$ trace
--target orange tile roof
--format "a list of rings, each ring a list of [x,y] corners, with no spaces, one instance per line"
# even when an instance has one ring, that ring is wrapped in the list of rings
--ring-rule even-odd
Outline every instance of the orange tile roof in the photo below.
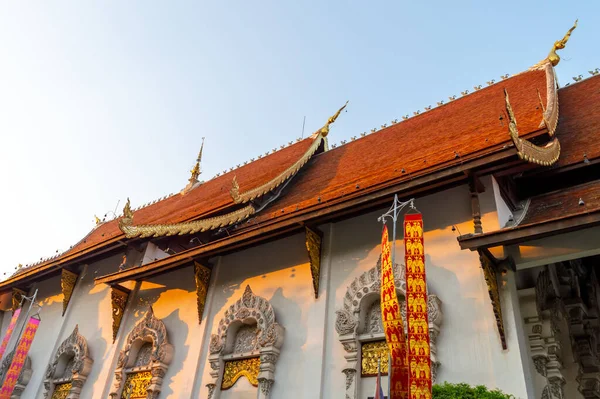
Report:
[[[500,150],[507,145],[512,145],[508,131],[503,89],[508,89],[521,135],[546,131],[539,128],[543,112],[539,104],[538,89],[545,101],[546,94],[546,73],[543,69],[523,73],[508,79],[398,124],[393,125],[378,132],[316,156],[296,178],[288,192],[270,207],[278,211],[267,214],[258,215],[256,219],[262,221],[275,217],[283,210],[288,213],[336,199],[363,189],[391,181],[402,181],[480,156]]]
[[[228,207],[234,204],[229,192],[231,188],[233,177],[236,176],[241,192],[257,187],[271,180],[290,166],[301,157],[314,140],[309,137],[303,140],[274,153],[215,178],[205,182],[185,195],[176,194],[165,199],[134,211],[134,220],[136,225],[143,224],[176,223],[200,218]],[[91,248],[124,236],[118,226],[118,220],[111,220],[98,226],[78,243],[60,256],[34,266],[39,266],[45,263],[52,262],[72,254],[85,251]]]
[[[270,208],[295,210],[310,207],[318,203],[341,197],[355,190],[357,183],[360,188],[375,187],[385,182],[406,180],[454,164],[496,152],[511,144],[508,132],[504,100],[504,89],[508,90],[522,136],[546,132],[541,128],[542,110],[539,104],[538,90],[546,106],[547,71],[543,69],[524,72],[410,119],[314,157],[294,179],[287,191]],[[237,176],[241,192],[262,185],[282,172],[303,155],[313,141],[309,138],[205,183],[185,195],[175,195],[134,212],[134,225],[184,222],[207,216],[233,205],[229,192],[233,176]],[[61,263],[66,259],[101,248],[124,237],[118,226],[117,219],[100,225],[74,247],[58,257],[34,266],[36,268]],[[276,213],[267,212],[256,216],[258,221],[276,218]]]
[[[563,167],[583,162],[585,153],[590,160],[600,157],[600,74],[559,90],[559,121],[556,135],[560,141],[562,150],[556,166]]]

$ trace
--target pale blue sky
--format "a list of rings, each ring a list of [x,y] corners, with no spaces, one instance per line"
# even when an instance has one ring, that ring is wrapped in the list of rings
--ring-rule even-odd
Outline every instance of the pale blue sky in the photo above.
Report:
[[[553,42],[561,38],[577,17],[579,22],[557,68],[560,84],[599,66],[600,2],[504,1],[500,2],[298,1],[126,1],[0,2],[0,174],[2,215],[0,237],[4,247],[0,270],[10,273],[18,263],[26,264],[68,248],[94,227],[94,214],[102,216],[130,196],[134,207],[184,188],[203,136],[207,137],[204,154],[204,179],[299,137],[305,115],[307,134],[315,130],[347,99],[351,104],[332,129],[330,143],[338,142],[429,105],[504,74],[521,72],[546,56]]]

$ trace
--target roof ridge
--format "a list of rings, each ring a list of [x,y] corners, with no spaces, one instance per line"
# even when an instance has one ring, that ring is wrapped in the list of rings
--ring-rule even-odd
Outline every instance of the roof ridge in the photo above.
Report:
[[[596,68],[592,70],[588,70],[588,72],[590,76],[585,76],[581,74],[577,75],[571,79],[575,82],[573,83],[569,82],[564,85],[559,89],[562,89],[568,87],[573,86],[579,83],[584,82],[590,79],[600,75],[600,68]]]

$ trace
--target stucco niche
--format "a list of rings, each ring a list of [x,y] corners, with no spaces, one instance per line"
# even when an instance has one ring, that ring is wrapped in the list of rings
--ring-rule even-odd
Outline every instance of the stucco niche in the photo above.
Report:
[[[338,334],[338,338],[346,353],[344,357],[346,361],[342,371],[346,375],[345,394],[347,399],[358,399],[361,370],[361,347],[363,343],[385,339],[381,317],[380,303],[381,263],[379,259],[375,266],[354,279],[347,289],[344,297],[342,309],[336,311],[336,318],[335,327]],[[428,307],[432,377],[435,383],[437,371],[440,364],[438,360],[436,343],[443,317],[441,309],[442,302],[435,294],[428,294]],[[404,265],[394,264],[394,274],[398,298],[401,303],[401,313],[403,318],[405,333],[407,329],[406,320],[406,307],[404,303],[406,293],[405,270]]]
[[[10,397],[12,399],[16,399],[20,398],[24,390],[31,378],[33,372],[31,358],[27,356],[24,364],[20,373],[12,394]],[[0,367],[0,381],[4,381],[4,378],[10,366],[10,364],[14,356],[14,350],[5,356]]]
[[[91,370],[93,362],[90,356],[86,339],[79,332],[77,324],[70,336],[62,342],[47,369],[44,381],[44,398],[51,397],[57,385],[62,384],[72,384],[66,399],[79,399],[81,390]]]
[[[248,284],[240,299],[230,306],[219,323],[217,333],[211,335],[209,357],[211,381],[206,385],[208,389],[208,399],[216,399],[220,397],[225,362],[256,357],[260,357],[260,366],[258,372],[258,380],[257,399],[270,399],[271,388],[275,380],[275,370],[284,338],[284,328],[277,323],[272,305],[264,298],[255,295]]]
[[[163,322],[155,317],[152,307],[150,307],[143,318],[138,322],[128,336],[124,349],[120,352],[115,373],[115,381],[112,392],[110,394],[111,399],[116,399],[121,397],[128,374],[148,372],[152,375],[146,390],[148,399],[157,399],[160,393],[164,377],[173,357],[173,347],[168,341],[166,328]]]

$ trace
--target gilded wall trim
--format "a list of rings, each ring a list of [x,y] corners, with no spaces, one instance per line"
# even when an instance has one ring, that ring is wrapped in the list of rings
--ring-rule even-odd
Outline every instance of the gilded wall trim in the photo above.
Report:
[[[146,399],[148,396],[148,388],[150,385],[152,378],[151,372],[147,371],[141,371],[127,374],[126,380],[124,384],[124,388],[120,399]]]
[[[509,118],[509,133],[520,158],[531,163],[547,166],[553,165],[559,158],[561,149],[559,141],[556,137],[544,146],[538,146],[526,140],[520,139],[517,127],[517,122],[512,109],[507,91],[505,89],[505,98],[506,108]]]
[[[62,316],[64,316],[69,303],[77,281],[78,276],[79,275],[75,273],[63,268],[61,271],[61,288],[63,295],[63,307]]]
[[[382,375],[387,375],[389,368],[389,349],[385,340],[380,340],[364,343],[361,346],[361,377],[377,376],[379,369]]]
[[[305,227],[306,247],[308,251],[308,254],[315,298],[318,298],[320,277],[321,259],[321,252],[322,236],[308,227]]]
[[[114,285],[116,286],[111,286],[111,295],[112,317],[113,321],[112,325],[113,335],[113,343],[115,342],[117,335],[125,310],[130,291],[122,286]]]
[[[222,390],[226,390],[234,386],[238,379],[244,375],[253,386],[258,387],[259,384],[258,377],[260,370],[260,357],[249,358],[227,361],[224,364],[224,372],[221,387]]]
[[[485,280],[488,287],[488,291],[492,306],[502,346],[505,351],[507,349],[506,336],[505,332],[500,298],[497,277],[496,268],[491,258],[491,254],[484,250],[479,250],[480,261],[483,271]]]
[[[198,262],[194,262],[194,273],[196,288],[197,299],[197,303],[198,319],[200,325],[201,323],[206,301],[211,273],[211,269],[202,265]]]
[[[13,287],[12,290],[12,309],[13,313],[15,311],[19,308],[22,298],[28,294],[24,291]]]

